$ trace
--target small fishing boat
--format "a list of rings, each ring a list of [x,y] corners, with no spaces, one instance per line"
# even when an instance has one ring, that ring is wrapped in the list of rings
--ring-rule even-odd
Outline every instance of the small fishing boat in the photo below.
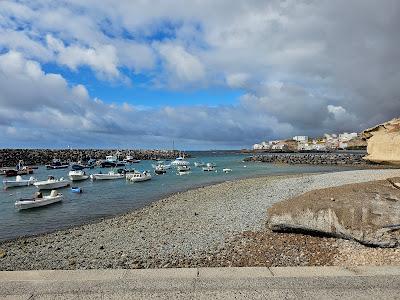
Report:
[[[51,204],[62,201],[63,197],[63,195],[55,190],[52,190],[49,196],[43,196],[41,192],[39,192],[35,193],[34,197],[30,198],[22,198],[16,201],[15,204],[15,208],[21,210],[39,207],[45,206]]]
[[[58,159],[53,159],[52,163],[48,165],[46,165],[46,168],[49,169],[64,169],[69,167],[69,164],[67,163],[63,163]]]
[[[145,171],[143,172],[136,172],[129,174],[126,175],[126,179],[133,182],[141,182],[146,181],[151,179],[152,177],[150,173],[151,172]]]
[[[13,177],[19,175],[26,175],[31,174],[33,173],[33,169],[29,167],[25,166],[22,160],[21,159],[18,163],[18,164],[15,169],[10,169],[6,170],[4,174],[7,176],[5,177]]]
[[[177,169],[178,172],[177,175],[186,175],[191,173],[190,170],[191,170],[190,166],[184,165],[180,166],[178,166]]]
[[[201,168],[204,169],[202,170],[208,172],[215,171],[215,164],[211,163],[207,163],[205,167]]]
[[[71,170],[75,171],[82,170],[86,168],[87,167],[79,163],[74,163],[72,164],[71,165]]]
[[[83,193],[83,189],[80,187],[71,187],[71,192],[76,193]]]
[[[17,187],[28,186],[32,185],[36,180],[35,178],[31,176],[29,179],[24,179],[19,175],[17,175],[15,180],[3,180],[3,184],[4,188],[5,189],[13,187]]]
[[[84,171],[80,170],[74,170],[69,172],[68,176],[71,181],[80,181],[85,180],[89,178],[89,174],[88,176]]]
[[[232,172],[232,169],[228,168],[224,168],[222,171],[225,173],[229,173]]]
[[[164,165],[160,164],[161,165],[157,165],[155,168],[155,172],[157,175],[161,175],[166,173],[166,167],[165,169]]]
[[[134,158],[134,157],[130,155],[127,155],[125,159],[123,161],[127,163],[139,163],[142,161],[135,159]]]
[[[90,177],[93,180],[109,180],[120,179],[125,178],[125,175],[121,173],[119,173],[115,170],[112,170],[107,173],[104,174],[102,173],[91,174]]]
[[[52,176],[48,176],[48,179],[44,181],[38,181],[33,184],[35,186],[40,190],[51,190],[65,187],[70,185],[70,181],[67,180],[62,177],[59,179],[57,179]]]
[[[189,162],[185,160],[184,156],[180,156],[178,157],[172,162],[171,163],[172,166],[189,166],[190,164]]]

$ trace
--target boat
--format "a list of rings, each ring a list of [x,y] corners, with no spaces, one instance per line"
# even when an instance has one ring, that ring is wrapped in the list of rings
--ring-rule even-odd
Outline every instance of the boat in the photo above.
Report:
[[[80,187],[71,187],[71,192],[76,193],[83,193],[83,189]]]
[[[71,170],[75,171],[82,170],[86,168],[86,166],[79,163],[75,163],[71,164]]]
[[[134,157],[130,155],[127,155],[125,159],[123,161],[127,163],[139,163],[142,161],[135,159],[134,158]]]
[[[125,166],[125,163],[118,160],[118,157],[114,155],[109,155],[108,157],[107,155],[105,160],[101,162],[101,167],[104,168],[116,167],[121,166]]]
[[[191,170],[190,166],[184,165],[180,166],[178,166],[177,169],[178,172],[177,175],[185,175],[191,173],[190,170]]]
[[[217,166],[213,163],[207,163],[205,167],[202,168],[204,172],[205,171],[215,171],[215,166]]]
[[[201,167],[205,166],[205,163],[203,162],[195,162],[194,165],[196,167]]]
[[[115,170],[112,170],[107,173],[101,173],[91,174],[90,177],[93,180],[109,180],[120,179],[125,178],[125,175]]]
[[[180,156],[178,157],[172,162],[171,163],[172,166],[189,166],[190,164],[189,162],[184,159],[184,156]]]
[[[166,167],[165,169],[164,165],[160,164],[155,167],[155,172],[157,175],[161,175],[166,173]]]
[[[28,209],[33,208],[40,207],[55,203],[62,201],[63,197],[63,195],[55,190],[52,190],[49,196],[43,196],[41,192],[39,192],[35,193],[34,197],[30,198],[22,198],[16,201],[15,203],[15,207],[20,210]]]
[[[50,175],[47,180],[43,181],[38,181],[33,184],[35,186],[40,190],[49,190],[61,188],[65,187],[70,185],[70,181],[67,180],[62,177],[59,179],[57,179]]]
[[[62,162],[58,159],[53,159],[52,163],[48,165],[46,165],[46,168],[49,169],[64,169],[69,167],[69,164],[64,162],[64,163]]]
[[[88,168],[92,168],[91,169],[95,167],[96,165],[96,159],[89,159],[86,164],[87,169]]]
[[[88,176],[84,171],[80,170],[73,170],[69,172],[68,176],[71,181],[80,181],[85,180],[89,178],[89,174]]]
[[[145,171],[143,172],[136,172],[129,174],[126,175],[126,179],[133,182],[141,182],[146,181],[151,179],[152,177],[150,173],[151,172]]]
[[[6,172],[10,170],[14,170],[13,169],[12,167],[4,167],[0,169],[0,175],[6,175]]]
[[[15,180],[3,180],[3,185],[5,190],[6,189],[12,187],[16,187],[29,186],[33,184],[36,180],[35,178],[31,176],[29,179],[24,179],[19,175],[17,175]]]
[[[15,169],[9,169],[5,170],[4,175],[7,177],[13,177],[19,175],[24,175],[33,174],[33,169],[24,165],[22,160],[21,159],[18,163],[18,164]]]
[[[222,171],[225,173],[229,173],[232,172],[232,169],[228,168],[224,168]]]

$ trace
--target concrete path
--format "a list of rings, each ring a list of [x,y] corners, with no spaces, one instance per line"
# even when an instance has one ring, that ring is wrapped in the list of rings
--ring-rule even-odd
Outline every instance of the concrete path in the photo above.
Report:
[[[103,270],[45,271],[6,271],[0,272],[0,299],[155,299],[250,299],[297,299],[301,298],[328,299],[400,299],[400,267],[359,267],[350,269],[337,267],[287,267],[283,268],[200,268],[178,269]]]

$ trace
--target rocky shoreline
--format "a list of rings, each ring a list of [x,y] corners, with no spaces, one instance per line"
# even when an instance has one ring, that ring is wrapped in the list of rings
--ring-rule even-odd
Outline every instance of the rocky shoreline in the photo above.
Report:
[[[365,153],[317,153],[267,153],[254,155],[243,160],[248,161],[270,163],[295,164],[327,165],[343,165],[341,166],[350,165],[361,165],[359,166],[373,165],[363,159]]]
[[[274,204],[315,189],[331,187],[352,183],[383,179],[400,175],[398,170],[360,170],[308,175],[273,176],[232,181],[175,194],[140,210],[120,216],[89,224],[34,237],[21,238],[0,243],[0,270],[135,268],[152,268],[214,266],[261,266],[328,265],[352,263],[359,264],[379,263],[392,264],[399,264],[400,249],[382,249],[370,248],[339,239],[316,237],[294,234],[273,233],[266,226],[266,210]],[[363,256],[359,258],[353,249],[357,249]]]
[[[108,155],[115,155],[118,151],[120,159],[122,159],[129,155],[133,156],[134,159],[144,160],[157,159],[174,159],[179,155],[179,151],[175,150],[150,150],[108,149],[27,149],[0,149],[0,167],[13,167],[17,165],[20,160],[24,161],[25,165],[44,165],[50,163],[54,158],[59,159],[64,162],[86,161],[90,159],[97,159],[95,160],[104,159]],[[187,153],[185,156],[190,157]]]

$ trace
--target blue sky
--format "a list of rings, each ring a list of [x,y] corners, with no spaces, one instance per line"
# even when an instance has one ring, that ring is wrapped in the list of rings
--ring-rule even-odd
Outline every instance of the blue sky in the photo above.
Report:
[[[100,1],[90,0],[52,1],[37,1],[0,1],[0,124],[0,147],[99,147],[166,148],[174,139],[181,148],[188,150],[246,148],[257,142],[296,135],[320,135],[326,132],[358,131],[399,115],[399,38],[398,33],[400,4],[394,0],[382,2],[369,0],[339,1],[205,1],[189,3],[185,1]],[[348,12],[358,11],[357,16]]]

